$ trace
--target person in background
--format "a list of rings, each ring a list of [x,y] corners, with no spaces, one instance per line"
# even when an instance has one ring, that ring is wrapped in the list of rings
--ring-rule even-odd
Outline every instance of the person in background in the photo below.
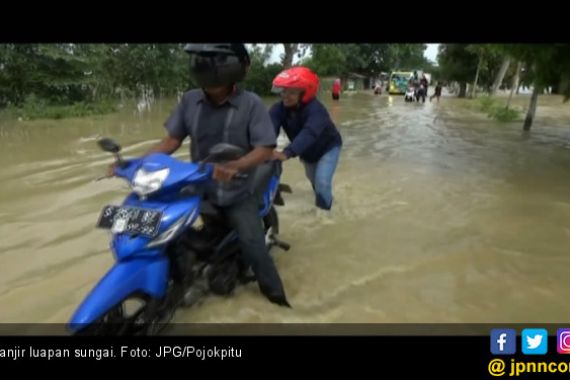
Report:
[[[376,95],[380,95],[382,92],[382,86],[381,82],[377,81],[374,88],[374,94]]]
[[[424,95],[426,96],[428,95],[429,83],[428,79],[427,78],[424,73],[420,81],[420,85],[423,85],[424,89]]]
[[[436,88],[435,86],[435,91],[433,95],[430,98],[430,103],[434,97],[437,97],[438,104],[441,96],[442,90],[442,86],[441,82],[438,82]]]
[[[333,81],[332,92],[332,99],[335,100],[339,100],[341,91],[341,83],[340,79],[335,79],[334,83]]]

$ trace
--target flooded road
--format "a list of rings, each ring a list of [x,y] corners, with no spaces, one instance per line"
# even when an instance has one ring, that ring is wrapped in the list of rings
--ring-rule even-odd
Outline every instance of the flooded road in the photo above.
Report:
[[[464,106],[466,101],[443,97],[440,104],[405,104],[401,96],[344,95],[337,104],[324,99],[345,140],[334,184],[335,205],[330,216],[318,212],[313,205],[313,194],[298,160],[287,161],[283,179],[295,192],[285,196],[286,206],[280,208],[281,237],[292,245],[290,252],[274,252],[293,309],[285,310],[265,301],[254,284],[239,288],[231,298],[210,297],[197,307],[178,311],[173,322],[361,323],[456,322],[567,322],[570,314],[570,253],[570,106],[561,104],[560,97],[542,97],[531,134],[522,134],[522,122],[499,124]],[[121,202],[129,187],[118,179],[95,182],[113,158],[97,149],[96,138],[110,136],[122,143],[126,157],[141,153],[165,134],[162,126],[175,102],[159,103],[141,116],[128,107],[115,114],[94,118],[0,123],[0,322],[49,323],[67,322],[77,305],[114,262],[108,247],[108,232],[93,228],[104,204]],[[176,156],[189,159],[186,143]],[[525,106],[529,98],[522,96],[515,101]]]

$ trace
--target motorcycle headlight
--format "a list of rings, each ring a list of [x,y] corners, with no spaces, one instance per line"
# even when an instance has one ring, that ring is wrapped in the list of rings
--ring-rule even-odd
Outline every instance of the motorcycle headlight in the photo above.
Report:
[[[169,169],[167,168],[155,171],[148,172],[141,168],[136,173],[134,178],[132,182],[132,188],[134,192],[141,196],[145,196],[154,192],[161,188],[164,181],[167,177],[169,173]]]

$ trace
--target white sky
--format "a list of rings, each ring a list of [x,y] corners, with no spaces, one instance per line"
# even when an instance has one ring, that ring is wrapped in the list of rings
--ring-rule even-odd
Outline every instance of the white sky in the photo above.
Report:
[[[427,47],[424,53],[424,55],[426,58],[434,63],[438,62],[437,61],[438,48],[439,44],[427,44]],[[274,48],[271,56],[269,60],[269,63],[279,62],[281,54],[284,52],[282,44],[277,44]],[[295,56],[294,63],[295,63],[299,60]],[[310,54],[310,50],[304,55],[307,56]]]
[[[426,58],[434,63],[437,63],[438,48],[440,44],[427,44],[427,47],[424,53],[424,55]]]

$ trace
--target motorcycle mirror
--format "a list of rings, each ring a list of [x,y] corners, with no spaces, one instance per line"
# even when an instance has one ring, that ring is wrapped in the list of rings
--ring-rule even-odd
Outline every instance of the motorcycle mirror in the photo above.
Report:
[[[98,144],[101,149],[107,152],[116,153],[117,153],[121,150],[121,146],[112,139],[108,138],[103,138],[98,141]]]

